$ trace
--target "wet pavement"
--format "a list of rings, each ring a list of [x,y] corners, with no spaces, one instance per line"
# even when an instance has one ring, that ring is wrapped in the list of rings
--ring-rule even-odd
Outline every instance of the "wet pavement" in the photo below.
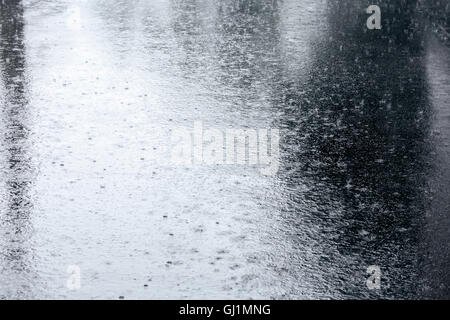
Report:
[[[450,48],[434,37],[414,0],[382,6],[383,29],[365,29],[369,1],[263,0],[256,1],[158,0],[54,0],[3,1],[0,19],[0,299],[54,298],[97,299],[210,299],[449,298],[450,173]],[[207,128],[281,129],[279,172],[268,176],[252,165],[211,165],[175,166],[167,158],[172,129],[192,126],[200,120]],[[370,290],[366,285],[368,265],[381,267],[381,290]],[[81,287],[75,290],[67,286],[69,265],[80,267]]]

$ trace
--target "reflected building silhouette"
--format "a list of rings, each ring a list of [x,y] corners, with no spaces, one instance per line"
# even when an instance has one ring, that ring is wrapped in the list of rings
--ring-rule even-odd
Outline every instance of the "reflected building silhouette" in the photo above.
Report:
[[[328,0],[328,36],[314,45],[314,62],[309,68],[305,80],[286,83],[280,101],[285,110],[280,124],[286,131],[283,160],[285,169],[282,175],[287,191],[286,222],[297,226],[296,234],[301,234],[300,238],[292,237],[301,260],[302,252],[316,246],[318,259],[306,274],[313,277],[319,274],[324,295],[360,298],[366,297],[415,298],[420,297],[421,285],[419,274],[419,244],[425,204],[424,193],[428,164],[426,160],[430,113],[425,72],[424,41],[424,26],[416,10],[418,1],[400,1],[393,3],[380,3],[382,14],[382,30],[368,30],[365,23],[368,16],[364,10],[371,4],[366,1],[342,1]],[[382,290],[369,291],[365,284],[367,277],[366,268],[371,265],[381,266],[382,274]]]
[[[30,294],[30,285],[32,250],[29,243],[32,230],[30,218],[32,207],[30,192],[33,182],[33,169],[30,161],[29,142],[30,131],[27,123],[28,113],[26,91],[24,29],[23,7],[21,1],[16,0],[12,1],[0,1],[1,42],[0,51],[0,63],[1,81],[4,87],[0,114],[2,119],[2,134],[0,154],[2,161],[4,185],[5,189],[2,194],[5,209],[1,211],[0,219],[2,243],[4,247],[0,248],[1,269],[0,278],[4,277],[16,280],[8,283],[14,286],[10,288],[0,283],[0,297],[4,294],[9,297],[19,296],[24,297]]]
[[[274,89],[271,87],[261,87],[261,83],[274,84],[273,76],[278,76],[278,65],[280,54],[280,6],[277,0],[246,1],[240,0],[221,1],[218,5],[218,13],[215,28],[217,35],[216,47],[217,61],[221,72],[217,73],[221,82],[246,95],[252,91],[256,95]]]
[[[114,46],[114,50],[119,60],[128,65],[131,58],[132,59],[137,46],[139,26],[139,8],[140,0],[118,0],[112,5],[107,1],[96,1],[73,4],[74,8],[78,8],[82,15],[84,10],[93,9],[101,19],[105,28],[109,31],[105,34],[110,36],[109,40]]]
[[[207,78],[205,82],[210,82],[212,76],[218,84],[222,85],[221,89],[232,89],[234,96],[239,95],[243,98],[256,89],[257,85],[265,82],[272,83],[273,67],[278,62],[280,37],[279,22],[279,5],[277,0],[263,0],[255,1],[229,0],[217,2],[200,1],[196,0],[184,1],[174,0],[170,2],[173,13],[172,27],[179,46],[183,50],[185,58],[182,62],[188,77]],[[271,87],[267,87],[263,90],[271,90]],[[244,104],[248,101],[238,101]]]
[[[211,49],[208,30],[208,22],[205,17],[207,13],[214,15],[214,7],[208,7],[206,3],[202,1],[194,0],[181,1],[177,0],[171,0],[169,5],[170,11],[170,20],[169,24],[175,40],[175,45],[173,50],[177,51],[176,58],[180,60],[174,62],[181,68],[183,78],[194,78],[206,70],[211,63],[209,59]],[[198,54],[201,52],[205,53],[202,55]]]

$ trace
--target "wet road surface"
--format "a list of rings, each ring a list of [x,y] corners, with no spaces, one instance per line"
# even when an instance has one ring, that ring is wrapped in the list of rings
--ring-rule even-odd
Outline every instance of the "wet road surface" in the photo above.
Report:
[[[450,298],[448,269],[450,228],[448,213],[450,209],[450,49],[434,37],[413,1],[383,7],[383,30],[373,32],[365,29],[367,1],[264,0],[256,1],[137,0],[49,1],[27,0],[2,3],[0,21],[0,298],[172,299],[343,298]],[[196,121],[210,128],[280,128],[280,170],[273,176],[263,176],[258,168],[244,165],[210,165],[176,166],[167,162],[171,129],[194,126]],[[381,290],[368,290],[366,268],[372,264],[381,268]],[[67,287],[68,265],[81,268],[81,287],[75,291]]]

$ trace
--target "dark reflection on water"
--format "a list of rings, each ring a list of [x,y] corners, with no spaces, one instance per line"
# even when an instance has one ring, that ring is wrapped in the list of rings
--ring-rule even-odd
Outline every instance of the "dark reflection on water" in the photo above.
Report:
[[[428,167],[425,158],[427,151],[426,139],[429,128],[430,107],[427,100],[423,40],[423,26],[415,11],[417,1],[403,1],[390,5],[382,5],[384,32],[370,31],[364,28],[368,15],[364,15],[364,7],[354,1],[328,1],[328,28],[327,37],[315,45],[313,62],[306,80],[288,82],[282,89],[282,104],[286,108],[280,124],[290,132],[285,139],[283,175],[289,200],[285,215],[289,224],[300,223],[299,230],[315,230],[292,240],[301,251],[317,244],[318,269],[310,270],[310,277],[322,276],[323,292],[352,297],[372,297],[379,296],[403,298],[420,296],[418,272],[418,244],[424,211],[423,190]],[[370,292],[365,285],[366,269],[370,265],[380,265],[383,274],[382,291]],[[299,185],[304,185],[300,192],[293,192]]]
[[[0,113],[2,120],[2,131],[0,155],[4,170],[2,177],[6,190],[1,191],[2,200],[5,204],[0,215],[1,236],[2,238],[0,252],[1,280],[4,276],[9,281],[5,284],[0,284],[2,294],[6,292],[6,297],[25,297],[30,294],[29,281],[32,254],[29,242],[32,229],[30,218],[32,203],[30,197],[30,188],[33,183],[28,140],[30,132],[27,122],[28,111],[26,94],[25,63],[24,28],[23,7],[21,1],[10,0],[0,2],[1,41],[0,54],[0,64],[1,78],[4,88]],[[5,285],[9,283],[11,287]]]
[[[280,31],[279,26],[280,22],[279,7],[278,1],[223,1],[218,8],[218,15],[215,27],[218,35],[216,44],[217,62],[220,67],[220,82],[228,85],[241,94],[236,102],[242,105],[250,102],[245,99],[258,99],[258,95],[272,91],[278,72],[280,52]]]

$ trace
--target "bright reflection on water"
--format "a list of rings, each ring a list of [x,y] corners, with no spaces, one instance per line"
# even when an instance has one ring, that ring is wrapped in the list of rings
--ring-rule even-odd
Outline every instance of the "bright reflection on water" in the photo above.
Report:
[[[383,31],[366,31],[366,1],[343,0],[254,0],[56,1],[15,0],[1,6],[0,81],[1,120],[0,125],[0,298],[224,298],[398,298],[449,297],[447,268],[449,259],[448,187],[450,183],[449,149],[450,51],[430,34],[414,0],[383,7]],[[195,120],[210,128],[279,128],[282,134],[280,171],[274,177],[263,176],[257,168],[233,165],[177,167],[164,163],[171,128],[192,127]],[[381,290],[368,291],[366,267],[377,264],[382,270]],[[81,270],[81,288],[73,292],[66,287],[68,265],[78,265]]]

